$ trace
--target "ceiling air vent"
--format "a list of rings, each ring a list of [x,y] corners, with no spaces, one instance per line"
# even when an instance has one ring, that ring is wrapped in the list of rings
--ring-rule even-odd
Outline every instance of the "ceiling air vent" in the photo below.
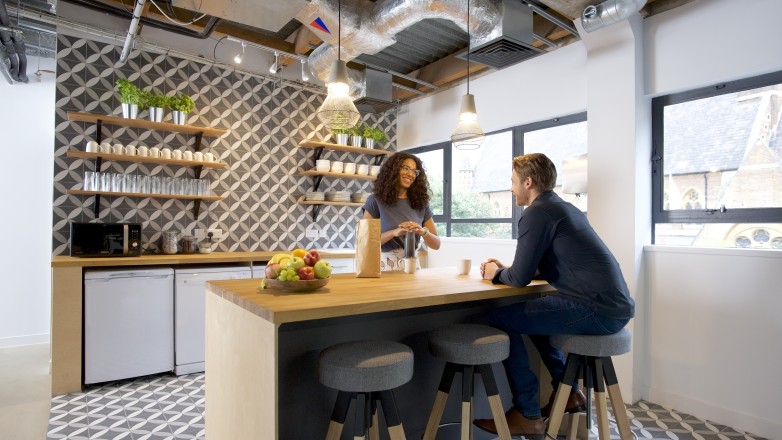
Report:
[[[533,46],[533,11],[521,2],[512,0],[503,0],[502,5],[502,13],[500,22],[493,32],[479,41],[471,41],[470,60],[497,69],[502,69],[539,55],[544,51]],[[466,53],[462,53],[457,56],[462,59],[466,59]]]
[[[397,106],[392,100],[392,77],[389,73],[367,68],[365,68],[364,75],[363,88],[359,87],[358,98],[354,99],[354,103],[359,111],[374,113],[382,113]]]

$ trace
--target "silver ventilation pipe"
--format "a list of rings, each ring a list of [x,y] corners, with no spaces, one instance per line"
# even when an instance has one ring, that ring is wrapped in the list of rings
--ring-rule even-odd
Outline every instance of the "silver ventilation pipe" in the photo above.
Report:
[[[377,3],[370,12],[358,12],[342,7],[342,21],[338,25],[337,14],[337,2],[330,0],[313,0],[298,13],[296,17],[301,23],[308,24],[319,18],[326,22],[332,32],[328,34],[322,32],[318,34],[324,39],[324,43],[314,50],[307,59],[311,73],[323,81],[327,79],[333,61],[337,59],[337,29],[341,27],[341,59],[348,62],[362,54],[375,54],[396,43],[395,35],[407,28],[425,19],[448,19],[467,33],[466,16],[467,0],[448,1],[444,0],[383,0]],[[500,0],[470,0],[471,16],[469,32],[473,41],[479,41],[489,36],[501,20],[502,10]]]
[[[596,5],[587,6],[582,13],[581,22],[583,27],[586,32],[590,32],[605,27],[623,20],[638,12],[645,4],[647,0],[608,0]]]
[[[132,48],[135,37],[138,30],[139,21],[141,17],[146,0],[137,0],[133,13],[130,25],[125,41],[120,57],[120,62],[124,63],[126,60]]]

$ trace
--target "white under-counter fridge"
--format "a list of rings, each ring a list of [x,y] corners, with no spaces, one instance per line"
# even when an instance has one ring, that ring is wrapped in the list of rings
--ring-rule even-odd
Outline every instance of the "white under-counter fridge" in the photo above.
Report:
[[[175,357],[174,373],[178,375],[203,372],[205,368],[205,314],[206,282],[212,280],[246,279],[252,277],[252,269],[248,266],[243,267],[228,266],[224,267],[199,267],[179,268],[175,269],[175,309],[174,313]]]
[[[119,270],[87,270],[84,275],[84,362],[85,385],[172,371],[174,367],[174,330],[173,319],[174,297],[174,271],[170,268],[139,268]]]

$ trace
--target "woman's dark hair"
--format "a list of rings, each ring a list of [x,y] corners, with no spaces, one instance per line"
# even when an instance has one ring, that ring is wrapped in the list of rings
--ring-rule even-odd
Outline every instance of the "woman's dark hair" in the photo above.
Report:
[[[395,205],[399,197],[398,190],[398,186],[400,175],[400,170],[405,160],[410,159],[415,160],[416,168],[421,171],[407,191],[407,196],[410,204],[413,209],[424,209],[428,206],[430,198],[428,180],[421,160],[417,157],[411,154],[403,152],[397,152],[386,159],[381,168],[377,178],[374,183],[373,190],[376,198],[385,205]]]

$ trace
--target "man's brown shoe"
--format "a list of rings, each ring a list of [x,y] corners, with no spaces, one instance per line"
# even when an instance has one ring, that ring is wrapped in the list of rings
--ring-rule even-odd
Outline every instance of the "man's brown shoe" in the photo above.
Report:
[[[580,389],[571,389],[566,405],[565,412],[568,413],[577,413],[586,411],[586,397]],[[546,418],[550,417],[550,413],[553,406],[556,394],[555,390],[551,395],[550,399],[547,405],[540,409],[542,417]]]
[[[532,419],[526,418],[516,409],[512,407],[505,415],[510,433],[515,436],[521,435],[528,436],[542,436],[545,432],[545,425],[542,418]],[[472,424],[483,430],[492,434],[497,434],[497,430],[493,419],[476,419]]]

